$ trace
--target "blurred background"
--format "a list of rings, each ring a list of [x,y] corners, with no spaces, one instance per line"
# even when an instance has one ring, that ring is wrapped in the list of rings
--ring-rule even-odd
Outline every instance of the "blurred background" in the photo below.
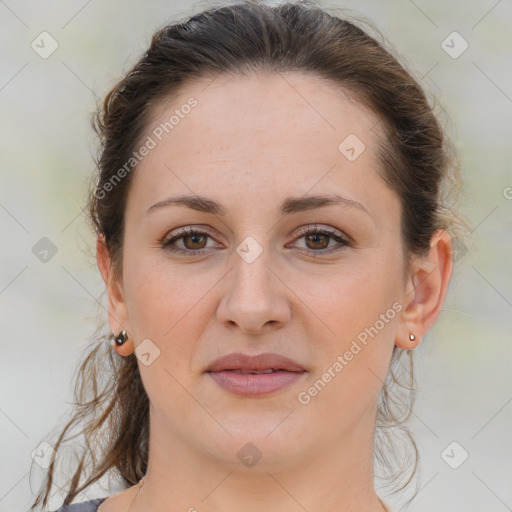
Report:
[[[1,232],[0,311],[0,512],[20,512],[28,509],[38,482],[30,473],[31,457],[45,449],[44,443],[68,415],[72,398],[72,376],[85,347],[93,338],[98,313],[105,320],[103,286],[94,258],[95,241],[83,212],[97,145],[89,120],[97,102],[145,50],[154,31],[168,21],[178,20],[219,2],[78,0],[56,1],[0,0],[0,226]],[[442,0],[351,0],[318,2],[322,7],[347,8],[352,15],[373,21],[415,75],[445,111],[443,122],[460,152],[464,186],[460,204],[470,226],[467,243],[457,248],[456,267],[441,315],[415,354],[418,396],[411,427],[420,450],[419,492],[411,503],[404,507],[404,496],[382,497],[397,509],[418,512],[500,512],[512,509],[512,273],[510,268],[512,252],[512,1],[480,0],[446,2]],[[98,487],[85,492],[81,499],[91,499],[109,494]]]

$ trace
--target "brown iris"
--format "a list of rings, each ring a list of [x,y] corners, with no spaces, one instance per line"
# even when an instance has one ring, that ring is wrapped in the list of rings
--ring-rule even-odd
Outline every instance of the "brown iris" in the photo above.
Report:
[[[321,248],[317,245],[311,247],[308,245],[309,248],[314,249],[324,249],[328,246],[329,242],[329,235],[324,234],[320,233],[315,233],[305,236],[306,243],[311,241],[314,244],[319,244],[320,242]],[[325,242],[326,240],[326,245],[321,242]]]
[[[199,250],[203,248],[206,244],[206,240],[207,236],[202,234],[190,234],[192,235],[183,236],[183,243],[188,249],[195,250]],[[188,240],[192,240],[192,244],[200,244],[201,242],[201,238],[204,243],[205,244],[199,247],[192,245],[194,246],[190,246],[185,242]]]

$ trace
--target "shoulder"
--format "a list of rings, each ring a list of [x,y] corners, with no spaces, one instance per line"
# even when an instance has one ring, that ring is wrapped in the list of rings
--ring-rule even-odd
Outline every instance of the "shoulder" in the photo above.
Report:
[[[80,503],[77,503],[69,505],[64,505],[55,512],[96,512],[99,506],[102,502],[106,500],[106,498],[102,498],[100,499],[96,499]]]

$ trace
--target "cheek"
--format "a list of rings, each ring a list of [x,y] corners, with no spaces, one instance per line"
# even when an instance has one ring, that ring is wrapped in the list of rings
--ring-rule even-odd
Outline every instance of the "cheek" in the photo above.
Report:
[[[315,369],[314,380],[321,391],[313,400],[318,414],[334,414],[342,425],[348,406],[352,411],[353,417],[359,417],[373,404],[385,379],[393,349],[397,314],[400,304],[396,301],[400,297],[401,275],[401,254],[395,251],[374,250],[356,258],[342,271],[319,281],[311,280],[304,296],[311,297],[310,302],[324,324],[335,333],[323,328],[324,335],[311,337],[321,358]]]
[[[325,336],[311,338],[317,346],[315,351],[322,356],[310,382],[302,389],[301,404],[309,400],[309,404],[304,406],[304,412],[315,417],[329,417],[334,425],[340,428],[331,432],[333,443],[339,437],[340,431],[351,426],[367,413],[374,414],[373,409],[387,372],[394,344],[394,333],[397,315],[396,308],[401,275],[396,269],[401,269],[398,256],[383,257],[381,252],[378,259],[361,258],[357,264],[350,266],[350,272],[338,273],[323,281],[323,294],[318,281],[308,287],[307,293],[315,310],[320,312],[322,321],[332,329],[334,334],[324,328]]]
[[[324,274],[302,280],[295,287],[299,295],[315,314],[324,327],[325,339],[333,339],[333,349],[339,350],[365,329],[375,324],[379,319],[381,314],[385,314],[400,296],[401,272],[400,254],[375,250],[372,254],[355,254],[334,272],[330,269]],[[394,309],[388,317],[392,316],[391,320],[396,317]],[[386,321],[386,326],[391,324]]]
[[[133,256],[127,256],[125,263],[125,285],[128,313],[133,334],[136,341],[150,338],[161,350],[165,358],[167,353],[172,352],[168,359],[175,369],[178,361],[188,361],[191,357],[177,357],[191,351],[204,326],[202,320],[212,315],[205,297],[219,279],[218,273],[210,272],[197,273],[193,271],[193,266],[175,263],[156,252],[154,257],[140,253],[132,252]]]
[[[183,411],[191,407],[191,401],[183,387],[188,388],[192,373],[191,364],[195,349],[204,329],[203,319],[208,319],[207,302],[201,300],[213,285],[208,278],[192,277],[189,272],[184,272],[164,258],[149,257],[133,253],[133,257],[126,258],[126,275],[125,284],[128,312],[131,327],[136,344],[149,338],[158,348],[158,356],[149,366],[139,363],[139,368],[144,387],[153,404],[157,408],[167,403],[167,397],[173,396],[173,407]]]

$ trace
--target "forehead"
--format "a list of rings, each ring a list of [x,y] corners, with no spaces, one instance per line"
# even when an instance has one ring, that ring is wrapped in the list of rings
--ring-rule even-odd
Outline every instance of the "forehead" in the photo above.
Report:
[[[276,200],[284,193],[304,194],[314,186],[317,193],[341,185],[349,197],[364,192],[360,198],[363,202],[372,201],[385,185],[377,176],[377,149],[381,136],[377,117],[351,94],[332,82],[316,76],[299,73],[256,74],[245,77],[220,76],[198,79],[183,86],[178,93],[160,100],[152,106],[143,138],[151,137],[155,145],[138,166],[133,186],[143,181],[143,190],[138,194],[137,201],[156,201],[169,192],[207,194],[212,189],[228,203],[232,198],[225,195],[230,191],[242,189],[265,195],[265,201]],[[370,194],[363,190],[375,187]]]
[[[178,93],[157,102],[149,111],[147,124],[150,130],[161,131],[167,145],[174,145],[174,150],[179,150],[185,130],[188,150],[195,144],[198,151],[203,152],[207,149],[220,151],[227,149],[230,140],[234,140],[240,152],[239,143],[244,143],[244,152],[255,153],[261,156],[259,144],[276,141],[276,136],[283,145],[296,139],[309,140],[323,138],[325,143],[317,150],[338,149],[338,143],[348,135],[347,130],[358,132],[360,138],[369,138],[371,129],[377,124],[378,119],[354,94],[331,81],[315,75],[295,72],[281,73],[254,73],[244,77],[227,75],[197,79],[182,86]],[[214,140],[216,144],[221,140],[225,140],[225,146],[208,148],[208,143]],[[194,109],[188,108],[192,100],[195,104]],[[304,150],[311,149],[305,145]],[[192,132],[195,136],[190,138]]]

